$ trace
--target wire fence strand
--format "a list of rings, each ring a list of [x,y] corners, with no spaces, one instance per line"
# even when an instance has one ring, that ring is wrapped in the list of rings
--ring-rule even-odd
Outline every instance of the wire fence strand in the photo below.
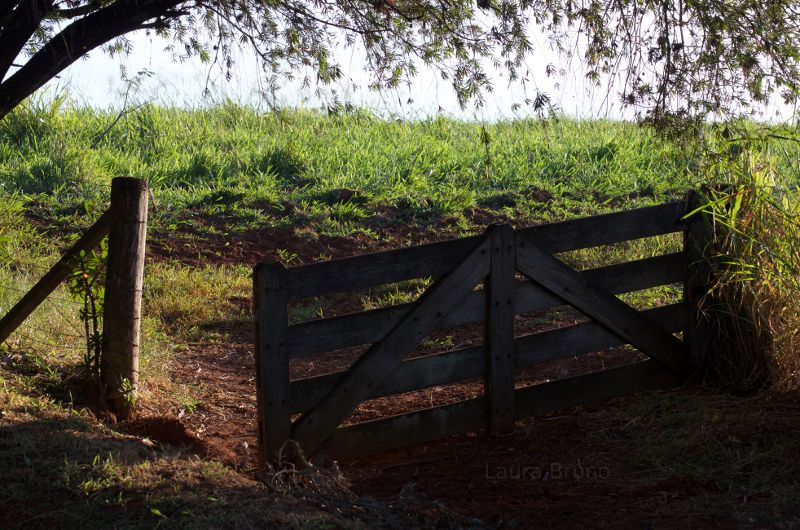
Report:
[[[40,305],[37,309],[39,316],[33,315],[20,325],[18,329],[12,334],[10,344],[15,348],[19,347],[37,349],[44,349],[50,352],[61,353],[65,354],[78,351],[86,351],[86,337],[81,320],[80,312],[84,303],[76,298],[60,296],[51,294]],[[24,295],[28,290],[6,284],[0,286],[0,293],[13,293],[17,295]],[[6,313],[13,305],[3,308],[0,313]],[[42,310],[46,320],[42,321]],[[18,300],[22,296],[15,296]]]
[[[51,294],[47,296],[47,301],[58,301],[64,303],[80,304],[81,302],[76,299],[72,298],[62,297]],[[0,285],[0,291],[8,291],[24,295],[28,293],[31,289],[24,289],[16,288],[5,285]]]

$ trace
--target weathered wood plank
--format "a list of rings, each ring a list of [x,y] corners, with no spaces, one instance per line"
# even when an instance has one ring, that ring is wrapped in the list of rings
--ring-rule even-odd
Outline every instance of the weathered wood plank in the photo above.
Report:
[[[713,237],[711,220],[709,214],[699,211],[688,219],[689,227],[685,235],[685,249],[687,260],[686,276],[683,290],[688,315],[685,339],[689,352],[689,372],[697,371],[707,359],[711,338],[711,326],[707,310],[708,302],[707,298],[712,282],[712,271],[710,256]],[[687,211],[691,213],[702,206],[702,198],[695,192],[690,192],[687,198]]]
[[[535,385],[520,389],[516,393],[516,416],[518,420],[543,414],[570,407],[596,404],[616,397],[678,385],[681,381],[664,369],[661,365],[652,359],[639,362],[590,374],[576,376],[540,385]]]
[[[443,275],[468,256],[483,240],[483,235],[466,238],[332,260],[289,268],[290,299],[300,299],[340,291],[351,291],[373,286],[416,278]]]
[[[517,245],[517,269],[531,279],[541,285],[591,318],[599,322],[645,353],[658,361],[674,373],[682,373],[687,362],[684,346],[678,339],[663,330],[650,319],[642,315],[607,291],[601,289],[590,283],[578,272],[557,259],[548,252],[536,246],[522,246]]]
[[[288,315],[287,311],[288,293],[286,284],[287,276],[286,268],[281,263],[260,263],[254,270],[255,333],[257,402],[259,423],[259,456],[261,468],[268,462],[279,460],[281,450],[291,433],[291,412],[289,400],[289,390],[290,380],[288,351],[286,347],[286,334],[288,326]]]
[[[563,252],[682,231],[686,229],[686,225],[682,218],[685,212],[685,203],[681,201],[671,203],[553,223],[517,230],[517,243],[522,246],[533,245],[552,253]]]
[[[594,320],[569,326],[550,331],[521,336],[516,340],[517,367],[527,367],[546,362],[582,354],[604,350],[625,345],[627,341]],[[671,333],[683,330],[686,322],[686,312],[685,305],[681,303],[654,308],[643,311],[642,315],[657,324],[664,332]]]
[[[89,252],[99,245],[103,238],[108,234],[110,214],[107,210],[101,216],[64,254],[59,260],[12,308],[0,321],[0,342],[5,341],[30,315],[66,278],[73,270],[74,262],[81,251]]]
[[[300,299],[332,292],[356,290],[376,285],[429,276],[440,276],[454,267],[469,254],[481,240],[481,235],[468,238],[334,260],[294,267],[289,270],[290,299]],[[666,204],[549,224],[518,230],[518,239],[527,243],[539,245],[551,252],[560,252],[680,231],[685,228],[681,220],[684,210],[684,202]]]
[[[405,360],[383,381],[369,394],[368,399],[376,398],[485,376],[486,371],[485,346],[476,346],[467,348]],[[341,371],[292,381],[290,389],[292,409],[293,413],[304,413],[316,406],[334,386],[345,372]]]
[[[348,372],[339,379],[334,387],[316,407],[305,414],[296,422],[292,430],[292,435],[306,454],[312,454],[335,431],[338,426],[396,367],[437,324],[450,311],[489,273],[490,259],[490,239],[484,236],[483,241],[451,272],[441,278],[418,300],[415,309],[405,317],[401,323],[380,342],[374,345],[354,363]]]
[[[347,426],[337,430],[322,447],[321,452],[338,459],[356,459],[372,454],[433,441],[448,436],[487,428],[485,416],[486,398],[480,397],[444,406]],[[515,392],[516,419],[522,419],[580,405],[596,404],[619,396],[668,387],[676,383],[675,379],[654,361],[649,360],[629,365],[520,389]]]
[[[291,358],[304,358],[315,354],[378,341],[397,325],[415,305],[411,303],[337,317],[321,319],[290,326],[288,339]],[[613,293],[628,292],[667,284],[683,282],[685,278],[686,255],[682,252],[581,271],[588,281]],[[514,301],[514,314],[521,314],[550,309],[564,305],[562,300],[538,286],[526,281],[515,282]],[[472,324],[486,320],[486,295],[479,290],[470,294],[435,327],[438,329]]]
[[[485,429],[487,425],[486,410],[487,405],[485,397],[479,397],[448,405],[346,426],[335,431],[321,448],[320,452],[333,458],[342,459],[354,459],[377,453],[383,452],[437,440],[448,436]]]
[[[497,435],[512,432],[514,427],[514,323],[513,298],[515,275],[515,234],[511,225],[497,225],[490,228],[491,246],[491,263],[490,274],[486,284],[488,312],[486,335],[486,363],[485,394],[487,398],[487,409],[490,434]]]
[[[368,396],[371,399],[485,376],[485,347],[477,346],[406,360]],[[515,340],[515,368],[523,368],[549,361],[607,349],[625,344],[624,340],[597,323],[592,321],[521,336]],[[314,407],[332,388],[344,372],[337,372],[293,381],[290,387],[291,413],[303,413]],[[648,309],[644,313],[666,331],[671,333],[683,330],[686,324],[687,314],[684,303]]]

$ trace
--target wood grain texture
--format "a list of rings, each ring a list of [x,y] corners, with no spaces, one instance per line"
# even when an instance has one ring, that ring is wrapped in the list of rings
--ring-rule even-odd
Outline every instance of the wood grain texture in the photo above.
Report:
[[[436,325],[452,309],[488,274],[490,262],[490,240],[484,236],[483,241],[455,268],[436,282],[417,302],[415,309],[409,313],[395,329],[361,356],[318,405],[299,419],[292,428],[292,436],[300,445],[306,454],[312,454],[335,431],[338,426],[397,366]]]
[[[82,251],[89,252],[96,248],[108,233],[110,213],[106,211],[101,216],[63,255],[55,265],[24,295],[0,321],[0,342],[4,342],[57,287],[73,272],[75,261]]]
[[[487,428],[485,416],[486,398],[480,397],[436,408],[426,409],[405,414],[352,425],[338,429],[327,441],[320,452],[341,459],[359,459],[372,454],[437,440],[447,436],[480,430]],[[652,359],[642,362],[520,389],[515,392],[516,419],[522,419],[576,406],[599,403],[618,396],[664,388],[676,384],[676,380]]]
[[[382,284],[429,276],[439,276],[449,271],[468,255],[482,239],[482,235],[467,238],[310,264],[291,268],[289,272],[290,299],[300,299],[335,292],[356,290]],[[682,201],[667,204],[548,224],[517,230],[517,241],[537,245],[551,252],[561,252],[685,230],[685,226],[681,220],[685,205]]]
[[[351,425],[336,430],[319,452],[333,458],[344,459],[356,459],[372,454],[411,446],[440,439],[452,435],[486,429],[486,397],[479,397],[443,406]]]
[[[485,394],[487,398],[487,412],[490,433],[494,435],[506,434],[514,430],[514,312],[513,299],[515,272],[515,234],[511,225],[497,225],[488,230],[491,241],[491,261],[490,274],[486,283],[488,314],[486,329],[486,361]]]
[[[109,212],[108,255],[106,267],[100,373],[102,401],[119,419],[128,419],[132,414],[138,388],[141,315],[148,208],[148,185],[143,179],[120,177],[112,180]]]
[[[482,241],[484,236],[475,236],[466,238],[332,260],[289,268],[290,299],[300,299],[335,292],[356,290],[382,284],[432,276],[437,277],[447,273],[470,254]]]
[[[370,399],[482,377],[486,374],[485,359],[486,352],[484,346],[477,346],[405,360],[369,395]],[[592,321],[521,336],[515,339],[515,368],[524,368],[545,362],[620,346],[626,343],[622,339],[598,323]],[[336,372],[328,374],[296,380],[291,383],[290,390],[291,410],[293,414],[306,412],[318,404],[345,372]],[[643,313],[666,331],[672,333],[684,329],[688,315],[685,304],[675,304],[647,310]]]
[[[628,342],[656,360],[675,374],[683,373],[687,360],[684,346],[678,339],[663,330],[651,320],[621,301],[612,294],[590,283],[578,272],[557,259],[548,252],[536,246],[529,245],[524,247],[517,246],[517,269],[529,278],[623,338]]]
[[[612,398],[636,393],[670,387],[679,384],[680,380],[652,359],[606,370],[572,377],[540,385],[529,386],[516,391],[516,408],[518,420],[543,414],[570,407],[597,404]]]
[[[304,358],[323,352],[380,341],[415,306],[410,303],[337,317],[316,320],[290,326],[288,339],[291,358]],[[587,281],[616,294],[685,281],[686,254],[681,252],[581,271]],[[565,305],[563,300],[531,282],[516,281],[514,285],[514,314],[521,314],[550,309]],[[438,323],[435,329],[439,329],[472,324],[486,320],[486,293],[477,291],[470,294]]]
[[[686,229],[686,225],[682,218],[685,212],[685,203],[681,201],[671,203],[542,225],[518,230],[517,235],[518,246],[534,245],[551,253],[563,252],[682,231]]]
[[[280,452],[291,433],[291,413],[289,399],[289,388],[290,380],[288,351],[286,347],[286,331],[288,326],[287,303],[288,305],[287,274],[286,268],[281,263],[261,263],[254,269],[254,281],[256,364],[257,405],[259,422],[259,462],[262,468],[266,463],[277,461],[280,456]]]

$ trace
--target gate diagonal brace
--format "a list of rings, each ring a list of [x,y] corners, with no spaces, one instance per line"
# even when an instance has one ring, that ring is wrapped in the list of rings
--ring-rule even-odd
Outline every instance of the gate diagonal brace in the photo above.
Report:
[[[491,238],[486,236],[477,247],[457,266],[449,273],[439,279],[419,300],[413,309],[406,316],[382,341],[375,344],[356,361],[318,405],[298,419],[292,430],[292,438],[298,442],[306,455],[312,454],[329,438],[338,427],[400,363],[442,319],[466,297],[478,283],[488,276],[490,270]]]
[[[517,269],[532,281],[540,285],[616,334],[672,372],[677,375],[685,375],[688,361],[683,343],[651,320],[626,304],[610,293],[587,282],[580,272],[567,265],[542,248],[530,244],[517,246]]]

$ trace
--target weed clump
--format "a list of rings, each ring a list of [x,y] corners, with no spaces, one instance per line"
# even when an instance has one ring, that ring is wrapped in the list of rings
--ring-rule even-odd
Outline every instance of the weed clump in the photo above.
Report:
[[[714,238],[709,250],[713,271],[713,285],[705,304],[710,323],[711,340],[705,359],[700,359],[700,375],[707,382],[712,382],[733,391],[747,393],[762,391],[786,392],[800,388],[800,229],[797,191],[793,185],[795,175],[777,172],[768,151],[756,149],[752,141],[735,143],[735,156],[715,161],[715,172],[724,171],[736,179],[732,185],[708,189],[702,211],[707,216]]]

